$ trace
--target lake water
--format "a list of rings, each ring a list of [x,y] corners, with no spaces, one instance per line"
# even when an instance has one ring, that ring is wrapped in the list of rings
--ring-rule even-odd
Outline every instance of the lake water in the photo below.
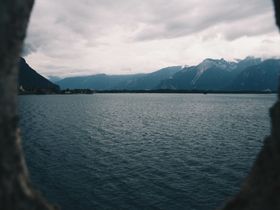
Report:
[[[229,95],[173,94],[95,94],[93,95],[60,95],[38,96],[19,96],[19,111],[21,119],[20,123],[23,145],[32,180],[48,199],[58,204],[66,210],[117,209],[154,209],[173,210],[177,209],[196,210],[207,210],[216,208],[237,191],[261,147],[263,139],[269,133],[270,125],[268,109],[276,101],[276,95]]]

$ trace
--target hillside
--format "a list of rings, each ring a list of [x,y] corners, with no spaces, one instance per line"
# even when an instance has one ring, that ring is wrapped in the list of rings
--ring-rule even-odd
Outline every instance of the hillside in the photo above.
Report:
[[[170,78],[174,73],[178,72],[181,68],[179,65],[174,67],[170,67],[162,69],[158,71],[147,74],[143,74],[121,75],[111,75],[101,74],[89,76],[73,77],[66,78],[59,81],[57,83],[62,89],[71,88],[69,89],[80,88],[87,88],[101,90],[124,90],[122,89],[131,90],[154,89],[159,85],[162,80]]]
[[[254,65],[247,68],[238,75],[233,82],[229,88],[229,89],[241,91],[253,90],[254,91],[276,91],[278,90],[278,86],[280,71],[280,60],[271,59],[265,61],[258,65]]]
[[[19,63],[19,69],[18,86],[21,91],[50,92],[55,92],[59,90],[59,86],[51,82],[44,77],[38,73],[27,64],[24,58],[20,58]]]
[[[228,61],[221,59],[206,59],[197,65],[184,67],[179,66],[167,67],[151,73],[144,74],[122,75],[111,75],[101,74],[89,76],[72,77],[66,78],[56,82],[63,89],[86,89],[84,88],[99,90],[126,90],[130,91],[145,90],[182,90],[195,91],[199,90],[212,91],[276,91],[278,86],[278,81],[280,65],[280,60],[274,59],[263,60],[259,58],[249,57],[242,60]]]
[[[167,80],[162,81],[158,88],[159,89],[164,89],[187,90],[227,90],[228,87],[243,70],[252,65],[257,65],[261,63],[262,60],[248,57],[246,59],[234,62],[229,62],[223,59],[206,59],[202,62],[196,66],[187,67],[183,69],[177,73],[173,75],[173,77]]]

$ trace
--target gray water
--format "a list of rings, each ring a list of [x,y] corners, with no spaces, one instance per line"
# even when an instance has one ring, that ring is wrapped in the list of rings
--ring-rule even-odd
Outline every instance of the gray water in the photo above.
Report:
[[[233,194],[237,192],[242,182],[261,147],[263,139],[269,132],[270,126],[268,110],[276,99],[276,95],[247,95],[153,94],[96,94],[88,95],[19,96],[19,103],[20,123],[23,139],[23,145],[32,180],[48,199],[59,204],[64,210],[117,209],[167,209],[206,210],[218,207]]]

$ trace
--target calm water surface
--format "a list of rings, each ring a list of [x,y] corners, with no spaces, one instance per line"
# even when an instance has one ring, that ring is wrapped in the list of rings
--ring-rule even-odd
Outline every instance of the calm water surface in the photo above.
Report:
[[[60,205],[64,210],[119,209],[155,209],[172,210],[176,209],[197,210],[208,210],[217,207],[237,191],[241,183],[260,148],[264,137],[269,134],[269,125],[268,109],[276,99],[276,95],[219,95],[179,94],[96,94],[86,95],[19,96],[21,123],[23,144],[32,180],[48,199]]]

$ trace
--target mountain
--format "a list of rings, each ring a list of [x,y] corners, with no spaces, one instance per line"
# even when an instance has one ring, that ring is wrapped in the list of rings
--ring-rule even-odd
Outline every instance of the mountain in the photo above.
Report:
[[[96,74],[98,75],[87,76],[73,77],[65,78],[55,83],[57,84],[63,89],[87,89],[85,88],[100,90],[104,90],[121,89],[120,84],[134,79],[141,76],[140,74],[138,75],[116,75]]]
[[[266,91],[264,90],[277,91],[278,89],[278,85],[280,73],[280,60],[274,59],[264,60],[261,64],[251,66],[247,68],[238,75],[230,86],[229,89],[241,91],[245,91],[249,90],[252,91]]]
[[[179,90],[186,90],[190,91],[194,90],[229,91],[273,91],[277,90],[280,65],[280,60],[274,59],[263,60],[259,58],[248,57],[242,60],[228,61],[221,59],[206,59],[199,64],[198,65],[186,67],[176,66],[164,68],[154,72],[145,74],[121,75],[111,75],[101,74],[89,76],[72,77],[63,79],[56,82],[63,89],[82,89],[111,90]]]
[[[67,89],[67,88],[71,89],[78,88],[87,88],[99,90],[125,90],[123,89],[130,90],[134,90],[155,89],[159,85],[161,81],[170,78],[172,75],[181,70],[181,66],[175,66],[173,67],[168,67],[151,73],[145,74],[121,75],[111,75],[101,74],[89,76],[73,77],[66,78],[56,82],[62,89]]]
[[[59,90],[59,86],[51,82],[41,75],[39,74],[27,64],[24,58],[20,58],[19,63],[19,69],[18,86],[21,90],[30,91],[35,91],[54,92]]]
[[[55,83],[63,79],[63,78],[56,76],[47,76],[47,79],[53,83]]]
[[[229,62],[223,59],[206,59],[201,63],[196,66],[187,67],[178,72],[174,74],[172,78],[162,81],[158,87],[158,89],[164,89],[187,90],[227,90],[228,87],[234,80],[243,70],[249,66],[254,65],[261,63],[261,59],[257,58],[247,57],[246,59],[233,62]]]
[[[181,66],[172,66],[174,67],[170,67],[164,68],[159,70],[148,74],[144,74],[140,77],[134,78],[123,83],[119,84],[118,88],[116,89],[138,90],[151,90],[156,89],[161,82],[161,81],[172,77],[175,73],[179,72],[182,68]]]

